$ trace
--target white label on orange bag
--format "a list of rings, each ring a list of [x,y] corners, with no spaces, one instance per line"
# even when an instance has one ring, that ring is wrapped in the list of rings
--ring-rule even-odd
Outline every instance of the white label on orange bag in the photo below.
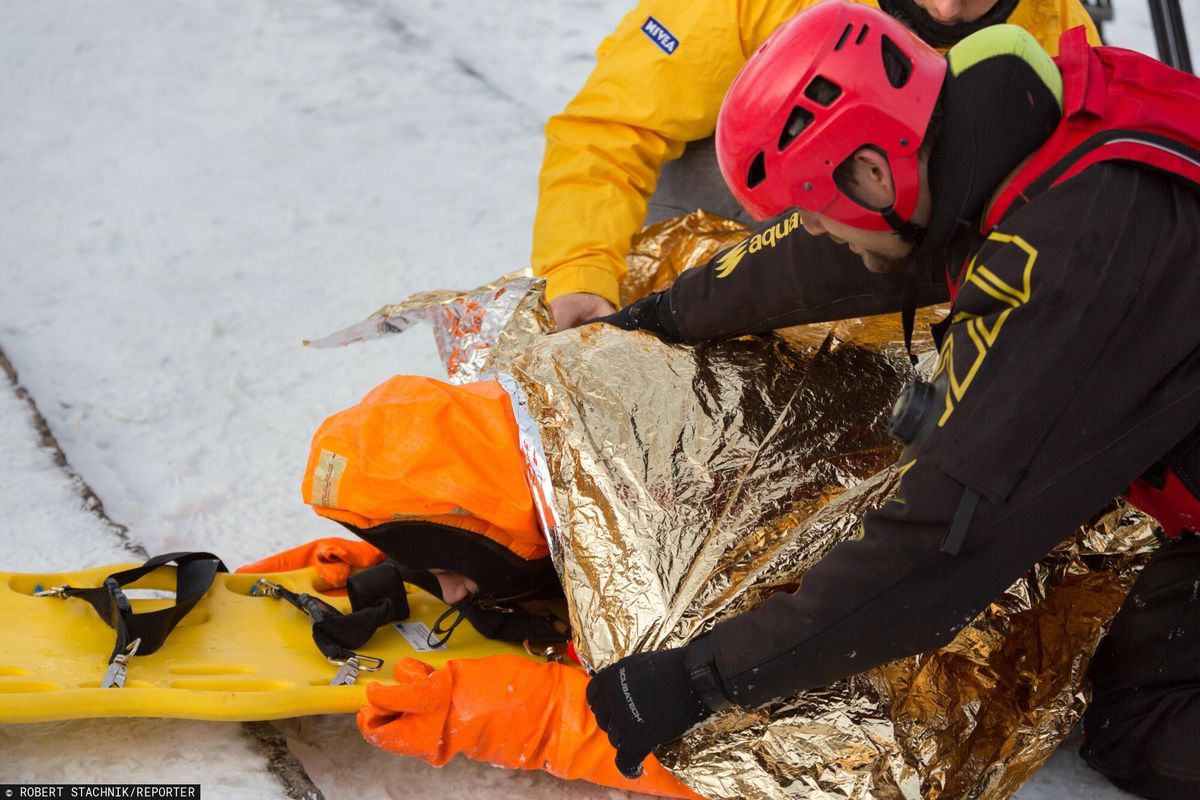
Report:
[[[313,474],[311,492],[311,502],[313,506],[328,508],[338,508],[338,495],[341,480],[347,464],[347,459],[340,455],[323,449],[320,454],[319,459]]]

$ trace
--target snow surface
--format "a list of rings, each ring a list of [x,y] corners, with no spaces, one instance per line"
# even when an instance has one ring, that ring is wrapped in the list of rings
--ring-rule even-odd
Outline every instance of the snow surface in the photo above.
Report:
[[[563,105],[591,67],[593,49],[631,4],[626,0],[478,4],[464,0],[130,0],[111,2],[0,0],[0,343],[76,472],[96,491],[110,517],[146,552],[210,548],[234,565],[340,529],[310,513],[298,496],[309,438],[321,420],[396,372],[442,375],[430,338],[419,332],[352,349],[316,350],[300,346],[420,289],[469,288],[527,263],[543,119]],[[287,792],[239,725],[171,720],[88,721],[0,727],[0,782],[199,782],[208,798],[283,798]],[[131,560],[118,531],[87,509],[71,479],[41,442],[28,406],[0,376],[0,570],[57,570]],[[371,748],[346,715],[279,722],[310,776],[327,798],[628,798],[626,793],[458,760],[439,770]],[[1068,744],[1017,796],[1025,800],[1127,797],[1087,770]],[[1110,42],[1154,52],[1148,12],[1138,0],[1118,0]],[[1183,0],[1195,50],[1200,31],[1200,2]]]

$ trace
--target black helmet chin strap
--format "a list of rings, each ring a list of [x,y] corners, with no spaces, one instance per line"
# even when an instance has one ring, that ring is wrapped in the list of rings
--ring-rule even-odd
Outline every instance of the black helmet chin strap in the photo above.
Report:
[[[915,323],[917,268],[915,260],[911,259],[904,265],[905,274],[902,290],[902,300],[901,317],[905,347],[911,364],[916,367],[917,359],[912,350],[912,340]]]
[[[914,248],[920,244],[927,229],[918,225],[909,220],[904,220],[895,210],[893,206],[888,206],[879,212],[884,219],[900,237],[902,241],[913,244]]]
[[[911,364],[916,366],[917,360],[912,351],[912,340],[915,323],[917,276],[916,259],[909,257],[904,265],[905,273],[902,291],[902,300],[901,317],[905,347]],[[920,244],[926,232],[926,228],[904,219],[896,212],[893,206],[888,206],[879,212],[903,241],[913,244],[915,250]]]

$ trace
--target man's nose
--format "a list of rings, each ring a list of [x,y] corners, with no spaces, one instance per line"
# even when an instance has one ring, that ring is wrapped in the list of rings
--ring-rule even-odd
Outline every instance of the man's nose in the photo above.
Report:
[[[807,233],[813,236],[819,236],[826,232],[819,220],[813,213],[800,210],[800,216],[801,224]]]
[[[932,8],[928,9],[934,18],[943,21],[951,22],[957,20],[961,12],[962,3],[961,0],[932,0]]]
[[[450,576],[438,573],[435,575],[440,585],[443,601],[451,605],[463,599],[470,593],[461,579],[457,580]]]

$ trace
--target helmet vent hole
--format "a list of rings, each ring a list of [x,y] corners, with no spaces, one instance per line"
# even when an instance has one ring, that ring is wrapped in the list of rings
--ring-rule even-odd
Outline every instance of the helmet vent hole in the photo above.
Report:
[[[888,79],[891,85],[898,89],[906,85],[912,74],[912,62],[904,52],[888,36],[882,36],[881,41],[881,46],[883,66]]]
[[[862,44],[869,32],[870,26],[868,25],[864,25],[855,40],[855,44],[858,45]]]
[[[747,187],[752,189],[759,185],[766,179],[765,158],[764,153],[760,151],[752,161],[747,176]]]
[[[794,107],[780,136],[778,148],[781,152],[792,143],[814,119],[814,115],[802,106]],[[810,91],[806,88],[806,94]],[[813,88],[811,83],[809,89]]]
[[[834,51],[840,50],[844,45],[850,34],[853,29],[853,24],[847,24],[840,37],[834,47]]]
[[[805,96],[822,107],[829,107],[842,93],[842,89],[836,84],[824,77],[818,75],[809,83],[804,92]]]

